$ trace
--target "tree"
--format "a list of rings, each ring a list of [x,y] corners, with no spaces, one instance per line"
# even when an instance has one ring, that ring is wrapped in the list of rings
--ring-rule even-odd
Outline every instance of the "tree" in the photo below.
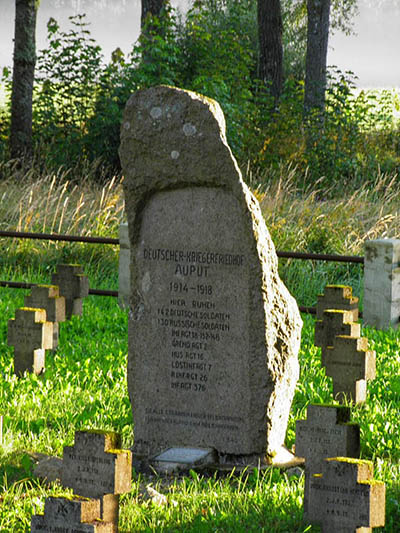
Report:
[[[36,43],[35,38],[37,9],[39,4],[38,0],[16,0],[15,32],[14,47],[11,107],[10,150],[11,157],[31,156],[32,152],[32,102],[34,74],[36,59]]]
[[[161,11],[165,4],[165,0],[142,0],[141,7],[141,29],[143,30],[148,16],[156,17],[160,16]]]
[[[282,91],[283,69],[283,58],[282,35],[283,29],[281,7],[280,0],[258,0],[258,25],[259,47],[259,78],[269,87],[270,93],[276,102],[278,101]]]
[[[315,110],[321,118],[325,107],[325,95],[327,79],[327,57],[330,15],[331,0],[307,0],[307,13],[308,17],[307,34],[306,68],[304,102],[304,111],[306,117]]]

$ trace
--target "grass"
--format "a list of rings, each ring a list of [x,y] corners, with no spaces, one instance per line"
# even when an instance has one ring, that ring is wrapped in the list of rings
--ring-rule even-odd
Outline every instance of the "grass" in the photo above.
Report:
[[[45,375],[38,377],[30,374],[19,380],[12,374],[12,348],[7,345],[7,322],[21,305],[26,291],[1,288],[0,293],[1,330],[0,341],[0,411],[4,416],[4,439],[0,449],[0,532],[28,532],[31,514],[43,512],[45,496],[67,494],[57,482],[47,485],[33,478],[31,452],[61,456],[64,445],[72,445],[76,429],[97,428],[121,432],[124,447],[131,447],[133,442],[131,410],[126,385],[127,341],[127,314],[119,308],[116,299],[91,296],[84,301],[84,315],[60,325],[60,343],[56,353],[47,355]],[[178,478],[135,475],[131,491],[122,497],[120,532],[143,531],[228,532],[261,531],[267,533],[319,532],[319,528],[302,522],[303,478],[273,469],[263,472],[251,469],[241,473],[233,472],[224,476],[202,476],[195,473]],[[363,242],[372,236],[399,236],[399,184],[388,176],[378,176],[375,190],[362,189],[344,199],[330,191],[307,189],[302,191],[294,185],[294,169],[270,177],[269,186],[256,192],[278,249],[308,250],[361,255]],[[93,235],[97,234],[115,237],[124,212],[121,183],[116,179],[103,188],[88,180],[78,187],[62,171],[56,176],[38,176],[31,170],[15,179],[15,169],[6,169],[9,175],[0,184],[0,228]],[[380,531],[397,533],[400,516],[400,449],[398,445],[398,422],[400,415],[400,332],[391,330],[385,333],[366,327],[364,333],[377,353],[377,377],[369,386],[369,396],[366,404],[352,409],[352,419],[361,425],[362,458],[373,460],[377,479],[385,481],[387,486],[386,527]],[[48,282],[57,262],[68,260],[82,262],[92,287],[117,288],[118,248],[109,246],[51,243],[2,239],[1,245],[0,279]],[[285,443],[290,448],[295,444],[295,420],[305,417],[308,403],[326,403],[331,401],[332,385],[321,367],[319,350],[313,344],[314,318],[303,315],[304,323],[300,356],[301,376],[296,390]],[[281,274],[301,305],[312,305],[326,282],[348,282],[361,294],[362,273],[359,268],[291,260],[281,263]],[[147,483],[166,496],[168,504],[159,507],[145,496]]]

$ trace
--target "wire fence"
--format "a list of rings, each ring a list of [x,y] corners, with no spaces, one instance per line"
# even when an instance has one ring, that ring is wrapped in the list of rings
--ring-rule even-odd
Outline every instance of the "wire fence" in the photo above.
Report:
[[[77,242],[84,243],[114,245],[119,246],[120,242],[118,238],[67,235],[63,234],[53,234],[9,231],[0,231],[0,237],[8,238],[27,239],[34,239],[52,241]],[[305,260],[313,260],[335,262],[344,262],[349,263],[364,264],[364,256],[352,256],[329,254],[320,254],[286,251],[277,251],[277,256],[281,258]],[[0,286],[4,287],[13,288],[29,289],[37,284],[30,283],[7,281],[0,281]],[[118,291],[111,290],[89,289],[89,294],[92,295],[118,297]],[[315,307],[310,307],[298,306],[301,312],[312,314],[316,313]]]

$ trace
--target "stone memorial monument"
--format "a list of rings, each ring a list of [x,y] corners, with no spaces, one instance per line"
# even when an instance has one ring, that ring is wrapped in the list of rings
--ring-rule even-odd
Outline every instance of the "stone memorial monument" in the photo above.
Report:
[[[224,115],[215,101],[194,93],[166,86],[162,86],[136,92],[127,102],[122,125],[120,154],[124,175],[125,206],[128,220],[131,260],[131,284],[129,336],[128,385],[133,412],[135,453],[149,457],[167,448],[189,446],[214,449],[220,455],[244,456],[255,454],[273,456],[283,445],[289,412],[299,371],[297,356],[302,323],[296,303],[279,278],[277,256],[257,201],[244,182],[226,140]]]

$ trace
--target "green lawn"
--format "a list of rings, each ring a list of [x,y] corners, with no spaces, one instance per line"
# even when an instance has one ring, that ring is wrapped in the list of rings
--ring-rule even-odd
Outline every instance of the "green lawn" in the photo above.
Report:
[[[46,486],[33,479],[28,451],[62,456],[63,446],[73,444],[75,430],[89,428],[112,430],[122,433],[124,447],[131,447],[133,443],[131,412],[126,383],[127,343],[127,314],[119,308],[115,298],[90,296],[84,303],[84,315],[61,325],[59,348],[55,354],[46,356],[46,373],[40,377],[28,375],[19,380],[12,374],[12,350],[6,343],[7,320],[14,316],[15,309],[23,304],[24,290],[1,289],[0,305],[2,320],[0,367],[3,381],[0,391],[0,411],[4,416],[4,441],[0,449],[0,531],[5,532],[28,532],[31,514],[43,512],[45,495],[59,495],[68,493],[57,484]],[[290,477],[276,468],[262,473],[252,470],[239,474],[205,477],[193,473],[187,477],[174,479],[134,475],[132,491],[122,497],[120,531],[239,531],[292,532],[319,531],[317,527],[302,523],[303,478]],[[400,415],[400,332],[377,332],[367,328],[364,333],[370,338],[372,346],[377,352],[377,378],[370,386],[367,404],[353,409],[353,419],[361,425],[362,458],[373,460],[375,467],[375,477],[387,483],[387,532],[397,532],[400,513],[398,422]],[[288,428],[286,445],[290,448],[294,443],[295,419],[304,418],[306,405],[311,402],[326,403],[331,400],[331,384],[321,368],[319,349],[313,346],[314,318],[303,315],[304,323],[302,345],[300,356],[301,372]],[[144,488],[148,483],[167,496],[168,505],[159,507],[144,497]],[[91,286],[105,284],[96,271],[91,276]],[[109,287],[115,287],[116,279],[108,279]],[[42,282],[49,281],[44,274]]]
[[[21,305],[28,291],[0,288],[1,335],[0,368],[0,411],[4,416],[4,439],[0,449],[0,532],[28,532],[32,514],[43,512],[45,496],[67,494],[60,485],[39,483],[32,475],[32,462],[29,453],[38,452],[61,456],[64,445],[72,445],[76,429],[93,428],[118,431],[122,434],[124,448],[133,445],[131,410],[126,387],[127,347],[127,314],[120,309],[115,298],[91,296],[84,302],[84,315],[60,325],[60,343],[56,353],[47,355],[46,372],[40,378],[29,374],[20,380],[12,374],[13,349],[7,345],[7,322]],[[120,532],[127,533],[132,531],[255,532],[275,533],[318,532],[319,528],[302,522],[304,477],[288,476],[276,468],[263,472],[255,470],[210,477],[194,474],[179,478],[134,476],[131,492],[121,498]],[[399,186],[385,187],[391,178],[377,177],[377,190],[359,189],[355,195],[324,199],[313,190],[300,194],[288,177],[287,181],[273,182],[265,192],[259,194],[263,211],[277,249],[363,255],[362,245],[366,236],[399,236],[400,216],[398,212]],[[60,175],[8,180],[0,183],[0,228],[116,237],[123,214],[123,201],[120,184],[116,181],[101,189],[88,181],[79,187],[66,181],[60,170]],[[361,458],[373,460],[376,479],[385,481],[387,486],[386,527],[382,531],[398,533],[400,520],[400,452],[398,430],[400,415],[400,332],[380,332],[366,328],[364,332],[377,354],[377,377],[370,385],[366,404],[353,409],[352,419],[361,425]],[[0,280],[49,282],[58,262],[81,262],[89,276],[91,288],[117,289],[118,248],[110,246],[52,243],[1,239],[0,244]],[[314,346],[314,317],[304,315],[300,361],[301,370],[288,427],[286,443],[290,449],[295,441],[295,420],[305,417],[308,403],[330,403],[332,386],[321,367],[319,349]],[[362,269],[358,266],[306,261],[280,260],[280,272],[300,305],[315,305],[317,293],[328,283],[349,283],[362,298]],[[168,504],[160,508],[145,497],[147,483],[166,495]]]

